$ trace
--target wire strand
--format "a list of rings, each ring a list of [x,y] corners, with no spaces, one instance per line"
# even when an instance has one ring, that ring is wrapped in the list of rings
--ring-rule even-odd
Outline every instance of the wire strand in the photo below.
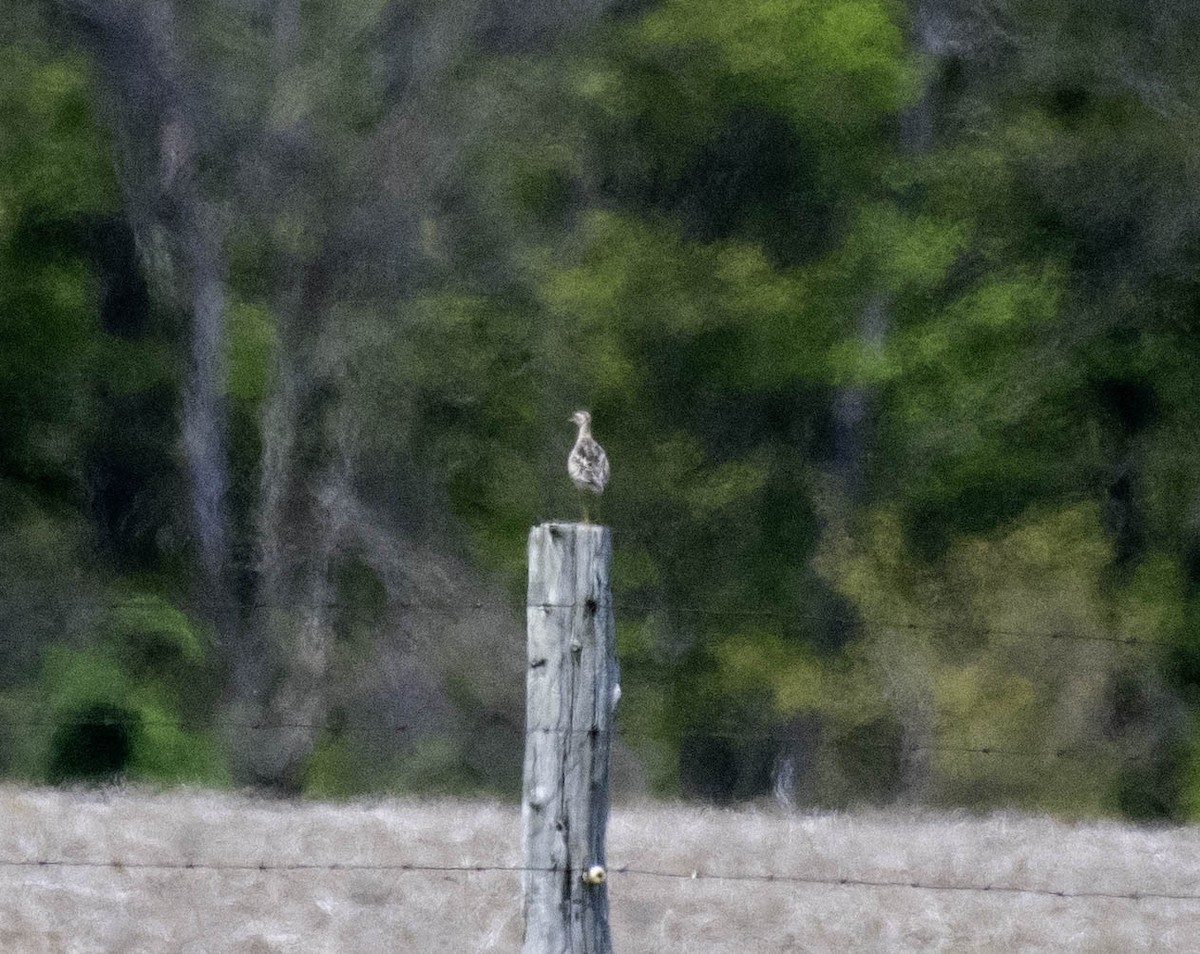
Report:
[[[1170,648],[1175,644],[1168,640],[1120,634],[1078,632],[1065,629],[1023,630],[1007,627],[978,626],[966,623],[956,627],[948,624],[894,619],[877,619],[841,614],[807,614],[767,607],[736,608],[669,605],[625,600],[614,600],[599,604],[551,603],[520,604],[504,602],[467,601],[456,603],[429,603],[414,601],[393,601],[375,610],[343,602],[288,605],[254,603],[242,608],[249,610],[277,609],[292,612],[320,610],[342,612],[351,610],[358,619],[375,621],[382,626],[388,616],[399,611],[410,611],[460,618],[469,613],[500,613],[518,616],[522,610],[582,609],[593,611],[602,606],[616,613],[673,616],[687,616],[717,619],[773,619],[785,622],[814,624],[825,623],[936,633],[956,630],[984,636],[996,636],[1025,641],[1102,643],[1130,647]],[[105,609],[145,608],[136,600],[106,602]]]
[[[1093,890],[1071,890],[1003,884],[951,884],[922,881],[918,879],[877,879],[850,877],[826,878],[814,876],[747,873],[741,874],[710,873],[698,870],[687,873],[619,866],[611,869],[609,873],[675,880],[768,884],[796,884],[841,887],[870,888],[892,888],[939,892],[1000,893],[1034,895],[1068,899],[1142,900],[1155,899],[1200,902],[1200,894],[1151,891],[1124,892]]]
[[[608,875],[636,877],[685,882],[713,882],[739,884],[773,884],[991,894],[1014,894],[1040,896],[1068,900],[1163,900],[1200,903],[1200,893],[1141,890],[1127,892],[1092,889],[1080,890],[1008,884],[958,884],[910,879],[877,879],[862,877],[823,877],[812,875],[765,873],[711,872],[700,869],[676,871],[620,865],[608,868]],[[0,868],[140,871],[277,873],[294,872],[338,872],[447,873],[562,874],[564,870],[554,867],[478,863],[453,865],[407,862],[214,862],[171,860],[143,861],[47,858],[27,859],[0,858]]]
[[[1157,756],[1152,752],[1104,751],[1102,744],[1069,746],[1050,750],[1018,749],[988,744],[966,745],[926,744],[893,745],[843,737],[830,740],[833,746],[865,753],[906,756],[916,753],[1022,760],[1039,767],[1055,762],[1095,762],[1099,760],[1129,764],[1153,761]],[[52,719],[32,718],[0,719],[0,724],[30,728],[62,728],[115,727],[135,730],[143,727],[180,728],[193,730],[302,731],[321,732],[337,730],[348,734],[390,736],[404,735],[418,730],[406,724],[357,725],[327,722],[215,720],[203,725],[165,719],[144,719],[131,715]],[[701,739],[744,743],[757,742],[778,745],[788,742],[787,734],[782,732],[706,729],[683,730],[682,739]],[[604,730],[596,728],[518,727],[508,726],[514,736],[599,736],[621,737],[634,746],[655,741],[651,738],[628,739],[619,726]],[[1105,768],[1098,764],[1094,769],[1100,773]]]

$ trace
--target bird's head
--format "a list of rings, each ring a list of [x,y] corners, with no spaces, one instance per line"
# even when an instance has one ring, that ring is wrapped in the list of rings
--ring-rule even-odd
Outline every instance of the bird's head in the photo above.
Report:
[[[583,410],[578,410],[571,415],[570,420],[580,428],[584,428],[590,426],[591,417],[590,412]]]

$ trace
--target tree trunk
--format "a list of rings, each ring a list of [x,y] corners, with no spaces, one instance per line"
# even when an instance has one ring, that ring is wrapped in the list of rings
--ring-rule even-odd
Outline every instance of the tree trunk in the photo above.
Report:
[[[191,521],[208,604],[227,641],[232,638],[226,580],[228,536],[227,516],[228,468],[226,462],[223,346],[226,288],[223,237],[216,212],[202,193],[197,172],[198,159],[206,149],[199,118],[203,108],[179,38],[171,0],[142,4],[125,4],[86,0],[60,0],[60,8],[66,13],[104,81],[106,112],[119,149],[121,177],[130,224],[158,299],[186,316],[189,333],[188,368],[183,401],[182,446],[187,470]]]

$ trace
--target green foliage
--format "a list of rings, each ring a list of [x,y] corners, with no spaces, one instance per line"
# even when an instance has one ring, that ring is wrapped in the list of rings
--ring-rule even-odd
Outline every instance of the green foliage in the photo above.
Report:
[[[474,775],[466,765],[463,756],[461,742],[449,735],[434,735],[418,739],[411,753],[407,753],[402,757],[395,776],[389,787],[402,792],[431,792],[441,794],[467,794],[481,790],[481,780]]]
[[[380,760],[380,756],[363,743],[347,738],[321,737],[306,763],[303,790],[306,797],[325,799],[351,798],[381,791],[449,795],[466,795],[480,792],[484,787],[480,778],[467,767],[462,744],[453,736],[438,734],[421,737],[403,751]]]
[[[823,710],[829,703],[827,695],[828,683],[820,663],[808,648],[784,641],[779,635],[768,631],[740,633],[720,643],[715,649],[718,675],[723,692],[736,697],[758,692],[765,689],[769,694],[773,713],[784,716]]]
[[[339,799],[356,797],[378,789],[379,779],[378,766],[373,766],[345,740],[322,734],[306,762],[303,789],[305,796],[317,799]]]
[[[82,575],[73,582],[62,573],[71,563],[50,573],[56,585],[43,594],[43,604],[12,605],[3,625],[24,625],[10,678],[0,699],[8,718],[2,741],[6,771],[23,778],[59,782],[129,779],[170,783],[226,784],[229,778],[213,732],[204,727],[211,705],[212,674],[208,661],[208,641],[201,629],[170,601],[147,591],[115,588],[102,600],[97,579]],[[53,559],[62,561],[70,551],[69,544],[53,534],[62,530],[47,523],[44,541]],[[23,514],[17,525],[26,535],[38,523]],[[26,583],[20,587],[24,601],[36,597],[36,590]],[[109,608],[97,613],[92,607],[105,602]]]
[[[187,616],[174,605],[158,595],[135,593],[123,597],[113,606],[106,627],[108,638],[114,645],[125,647],[133,653],[146,659],[161,661],[166,657],[190,667],[202,664],[205,654],[204,642]]]
[[[1200,817],[1200,745],[1197,741],[1200,737],[1200,728],[1192,724],[1185,736],[1187,748],[1180,760],[1179,799],[1176,808],[1181,817],[1192,822]]]
[[[43,44],[20,42],[6,31],[0,35],[0,59],[6,64],[0,82],[0,402],[9,410],[0,426],[0,464],[6,473],[43,481],[58,479],[71,468],[88,425],[87,383],[97,355],[93,298],[93,274],[87,259],[87,221],[115,206],[115,189],[107,154],[107,144],[92,120],[89,98],[89,75],[81,58],[52,55]]]
[[[254,405],[259,404],[269,391],[273,361],[278,342],[272,315],[266,309],[245,303],[237,303],[226,314],[229,347],[228,362],[228,393],[234,400]]]
[[[819,370],[823,327],[806,312],[807,297],[803,276],[776,272],[758,247],[733,243],[704,246],[688,242],[669,226],[649,224],[605,213],[593,213],[583,224],[584,247],[576,266],[549,271],[542,287],[548,313],[557,326],[569,328],[568,336],[553,342],[552,354],[588,356],[570,372],[588,374],[588,391],[602,401],[650,386],[641,376],[650,371],[649,353],[668,348],[679,350],[701,365],[713,385],[736,388],[769,387]]]
[[[861,133],[899,108],[915,93],[915,74],[904,49],[898,5],[882,0],[821,0],[817,2],[758,0],[733,6],[714,0],[669,0],[645,16],[634,28],[637,42],[656,52],[679,48],[695,52],[695,68],[719,70],[736,95],[781,111],[799,125],[819,128],[823,136],[835,138]]]
[[[53,210],[62,216],[96,214],[111,210],[115,200],[115,185],[110,170],[107,144],[92,119],[89,70],[80,56],[51,55],[46,46],[5,37],[6,44],[0,51],[6,67],[0,82],[0,161],[0,193],[3,197],[1,223],[9,236],[24,216],[39,210]]]
[[[950,804],[1021,804],[1031,808],[1088,812],[1133,811],[1129,798],[1150,798],[1127,776],[1125,755],[1146,744],[1139,716],[1126,723],[1111,722],[1112,692],[1125,683],[1136,696],[1156,692],[1153,668],[1146,668],[1145,649],[1114,647],[1113,640],[1130,632],[1148,641],[1164,640],[1175,625],[1169,607],[1178,586],[1177,569],[1162,558],[1148,562],[1126,586],[1113,589],[1110,576],[1111,550],[1093,507],[1081,506],[1053,513],[1028,512],[1000,536],[959,538],[936,565],[925,565],[909,551],[895,515],[877,515],[865,550],[848,541],[823,553],[820,564],[856,607],[863,620],[864,638],[855,646],[857,691],[843,694],[850,702],[836,716],[860,727],[880,718],[880,709],[903,716],[907,707],[922,704],[938,715],[921,744],[934,747],[933,778],[938,798]],[[1038,777],[1016,776],[996,759],[967,760],[962,751],[1003,748],[1045,760],[1046,771]],[[1163,610],[1147,612],[1150,592]],[[1163,762],[1167,773],[1179,760]]]
[[[1111,379],[1152,382],[1173,409],[1191,402],[1177,335],[1163,334],[1153,358],[1093,329],[1129,319],[1156,288],[1133,268],[1134,292],[1095,294],[1114,261],[1129,275],[1129,255],[1107,256],[1128,208],[1095,200],[1094,182],[1182,183],[1183,153],[1144,134],[1158,127],[1133,96],[1103,88],[1088,57],[1071,55],[1039,74],[1028,46],[985,87],[950,90],[936,149],[914,157],[900,150],[895,128],[935,70],[905,49],[902,9],[880,2],[666,2],[563,57],[531,57],[479,68],[465,115],[492,123],[468,157],[458,213],[422,206],[416,234],[426,274],[402,300],[337,305],[330,327],[349,368],[343,391],[380,474],[403,470],[402,499],[419,499],[437,485],[486,560],[520,585],[522,541],[529,521],[576,512],[560,474],[571,407],[590,405],[616,468],[601,517],[618,528],[617,584],[652,610],[620,624],[630,728],[658,786],[671,791],[677,756],[707,730],[738,724],[768,733],[792,720],[813,719],[823,798],[895,797],[909,781],[906,746],[945,744],[929,761],[935,800],[1131,812],[1152,799],[1118,769],[1121,746],[1136,748],[1143,728],[1110,726],[1130,666],[1096,642],[1054,640],[1042,656],[1003,634],[1041,632],[1101,637],[1129,628],[1174,639],[1189,629],[1187,585],[1170,519],[1196,493],[1184,453],[1191,416],[1172,411],[1169,430],[1130,437],[1092,408],[1091,393]],[[303,56],[273,97],[273,129],[316,128],[323,143],[348,144],[372,118],[377,82],[345,71],[348,14],[313,13],[302,38]],[[869,389],[874,402],[864,440],[877,451],[863,500],[841,500],[829,486],[831,408],[843,388]],[[1123,564],[1103,492],[1116,466],[1140,468],[1139,501],[1168,544]],[[230,393],[257,402],[269,382],[270,318],[234,310]],[[306,262],[318,255],[331,210],[294,203],[266,229],[279,255]],[[312,760],[310,790],[346,794],[370,774],[353,745],[329,741]],[[463,752],[437,739],[404,764],[405,785],[447,785]],[[1042,753],[1055,774],[948,754],[989,745]],[[704,753],[729,761],[733,791],[747,791],[761,754],[709,747]],[[1072,24],[1067,4],[1019,7],[1029,23]],[[1098,752],[1088,778],[1055,755],[1072,746]],[[887,314],[881,340],[864,333],[861,316],[873,301]],[[779,622],[746,627],[736,613],[765,605]],[[1142,666],[1130,698],[1154,693],[1152,672]],[[1065,82],[1091,84],[1076,107],[1057,88]],[[341,647],[348,657],[366,637],[357,629]],[[324,52],[311,42],[319,32],[336,38]],[[712,615],[670,615],[700,605]]]
[[[137,675],[111,651],[52,648],[47,654],[42,676],[36,687],[38,699],[44,700],[32,751],[27,754],[24,772],[55,782],[76,780],[105,781],[118,778],[175,783],[227,784],[228,776],[211,733],[184,729],[180,723],[178,694],[166,684]]]
[[[208,147],[196,185],[223,217],[229,289],[225,339],[236,591],[248,604],[257,577],[255,536],[274,504],[301,528],[320,527],[316,496],[335,460],[349,470],[346,493],[407,544],[442,545],[460,527],[478,563],[519,593],[529,523],[578,516],[579,502],[562,474],[574,407],[591,408],[614,475],[592,512],[616,530],[615,586],[632,607],[617,623],[625,683],[622,724],[657,791],[728,798],[763,794],[784,743],[804,749],[809,797],[836,805],[917,795],[939,803],[1172,817],[1195,815],[1200,666],[1197,284],[1196,22],[1146,5],[1014,0],[994,22],[973,6],[954,10],[955,55],[913,47],[931,28],[892,0],[663,0],[566,41],[490,58],[460,4],[300,3],[296,33],[203,0],[176,10],[213,108],[196,121]],[[141,327],[116,329],[104,308],[116,284],[100,237],[122,217],[109,143],[92,118],[95,81],[82,58],[55,46],[37,5],[0,0],[0,570],[4,697],[30,706],[37,687],[57,728],[27,737],[11,728],[0,754],[29,777],[221,778],[206,734],[183,730],[183,715],[211,714],[225,675],[210,663],[210,635],[161,592],[187,592],[178,439],[185,328],[151,308]],[[490,736],[470,728],[380,752],[349,730],[320,737],[305,770],[306,792],[335,798],[386,788],[468,791],[497,781],[478,767]],[[324,561],[337,595],[330,672],[347,699],[380,655],[397,584],[351,547]],[[471,675],[488,663],[464,657],[445,664],[442,690],[461,715],[488,708]],[[294,618],[280,606],[262,615],[280,653],[293,648]],[[1162,654],[1113,642],[1122,633],[1166,643]],[[981,748],[1021,750],[1027,760],[968,757]],[[304,576],[308,540],[282,540]]]

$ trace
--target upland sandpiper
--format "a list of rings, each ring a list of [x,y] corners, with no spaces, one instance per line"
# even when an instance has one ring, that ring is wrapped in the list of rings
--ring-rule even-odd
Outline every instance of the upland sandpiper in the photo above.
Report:
[[[610,467],[606,453],[593,437],[591,431],[591,416],[589,412],[582,410],[575,412],[569,419],[579,427],[577,438],[568,458],[567,469],[572,482],[581,493],[581,500],[583,507],[583,523],[589,523],[585,492],[589,491],[596,494],[602,493],[609,479]]]

